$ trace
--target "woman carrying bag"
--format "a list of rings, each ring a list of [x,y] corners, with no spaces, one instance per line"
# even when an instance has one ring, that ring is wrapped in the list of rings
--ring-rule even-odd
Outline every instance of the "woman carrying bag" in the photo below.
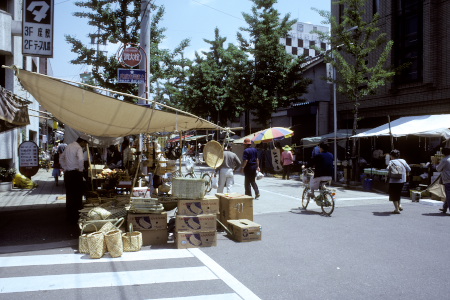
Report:
[[[404,159],[400,159],[400,150],[392,150],[390,153],[390,159],[389,163],[387,167],[389,180],[389,201],[393,202],[395,209],[392,213],[395,214],[399,214],[403,209],[400,202],[403,186],[406,181],[407,177],[407,173],[411,172],[411,169]]]

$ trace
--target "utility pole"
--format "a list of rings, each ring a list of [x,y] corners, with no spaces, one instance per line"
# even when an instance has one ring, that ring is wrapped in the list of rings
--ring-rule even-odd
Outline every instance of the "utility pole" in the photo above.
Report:
[[[145,59],[141,60],[139,68],[146,71],[146,83],[140,84],[139,87],[139,97],[149,99],[149,94],[150,84],[149,80],[150,76],[150,18],[151,4],[151,0],[141,0],[141,16],[140,39],[140,47],[144,50],[145,54]],[[139,100],[138,103],[143,104],[146,102],[143,100]]]

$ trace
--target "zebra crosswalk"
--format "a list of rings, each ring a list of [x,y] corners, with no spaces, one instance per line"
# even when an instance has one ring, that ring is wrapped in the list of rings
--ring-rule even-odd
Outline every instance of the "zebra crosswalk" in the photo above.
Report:
[[[0,256],[0,299],[22,299],[26,298],[43,299],[79,299],[81,292],[84,298],[96,299],[99,291],[112,290],[116,291],[112,295],[108,295],[107,299],[147,299],[210,300],[259,299],[255,294],[198,248],[192,249],[156,249],[142,250],[138,252],[125,252],[121,258],[113,258],[106,256],[100,259],[90,259],[88,255],[78,254],[52,254],[36,255]],[[127,296],[132,289],[133,295]],[[190,290],[187,286],[196,288]]]

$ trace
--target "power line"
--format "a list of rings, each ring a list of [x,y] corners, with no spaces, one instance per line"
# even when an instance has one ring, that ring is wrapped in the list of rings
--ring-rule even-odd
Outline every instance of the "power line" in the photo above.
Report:
[[[215,8],[206,4],[199,2],[195,0],[191,0],[194,2],[207,7],[222,13],[226,15],[230,16],[239,20],[244,21],[243,19],[235,16],[228,13]]]

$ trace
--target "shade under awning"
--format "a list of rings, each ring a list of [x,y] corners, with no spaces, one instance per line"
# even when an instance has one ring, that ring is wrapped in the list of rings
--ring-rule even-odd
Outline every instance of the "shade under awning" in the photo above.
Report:
[[[165,111],[150,108],[126,102],[84,89],[56,78],[15,68],[17,69],[16,75],[26,90],[49,112],[57,119],[77,130],[91,135],[107,137],[119,137],[143,133],[185,131],[195,129],[216,129],[225,130],[221,127],[188,113],[154,102],[154,106],[158,108],[164,107]],[[140,98],[129,94],[129,97]],[[113,94],[118,92],[109,91]]]
[[[2,87],[0,85],[0,132],[8,131],[12,129],[30,124],[29,119],[27,104],[32,102],[23,99]]]

